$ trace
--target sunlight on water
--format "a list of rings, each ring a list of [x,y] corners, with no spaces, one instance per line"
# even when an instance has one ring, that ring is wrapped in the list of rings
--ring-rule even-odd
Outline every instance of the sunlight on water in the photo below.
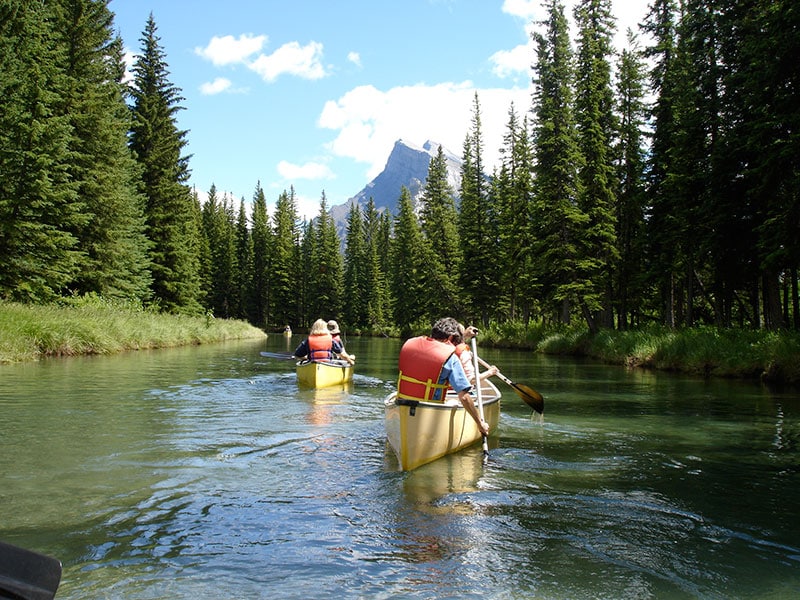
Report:
[[[0,367],[0,515],[0,539],[59,557],[65,565],[58,600],[92,598],[142,599],[367,597],[554,598],[777,598],[794,596],[800,588],[800,520],[798,463],[800,399],[796,393],[774,393],[750,383],[704,381],[487,349],[484,356],[514,380],[524,382],[545,394],[545,416],[538,416],[506,386],[499,432],[490,438],[490,458],[484,466],[480,445],[403,474],[385,443],[382,399],[395,386],[398,340],[347,340],[359,360],[353,384],[324,390],[299,389],[291,362],[260,357],[260,350],[283,351],[284,339]]]

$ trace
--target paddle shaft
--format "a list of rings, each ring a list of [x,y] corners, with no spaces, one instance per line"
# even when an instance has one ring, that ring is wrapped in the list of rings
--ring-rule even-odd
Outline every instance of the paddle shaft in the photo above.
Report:
[[[475,375],[476,393],[478,409],[478,413],[481,421],[485,421],[484,416],[481,385],[479,367],[480,360],[477,353],[476,340],[474,336],[471,341],[472,350]],[[488,459],[488,440],[486,435],[482,434],[482,439],[484,459]]]

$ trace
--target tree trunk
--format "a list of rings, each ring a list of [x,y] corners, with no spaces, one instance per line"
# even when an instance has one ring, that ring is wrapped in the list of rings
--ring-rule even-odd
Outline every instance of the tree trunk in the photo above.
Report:
[[[763,274],[762,288],[763,298],[765,327],[770,330],[776,330],[781,328],[785,325],[783,321],[781,307],[779,278],[777,272],[773,269],[766,269]]]

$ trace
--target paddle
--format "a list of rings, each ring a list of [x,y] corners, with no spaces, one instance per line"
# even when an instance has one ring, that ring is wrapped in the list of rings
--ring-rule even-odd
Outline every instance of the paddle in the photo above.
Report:
[[[476,340],[474,336],[471,340],[475,375],[477,404],[480,420],[484,422],[484,415],[482,399],[481,381],[479,375],[479,362],[480,360],[477,353]],[[488,441],[487,436],[482,434],[483,453],[484,461],[488,461]]]
[[[62,566],[59,560],[39,553],[0,542],[0,598],[8,597],[20,600],[49,600],[53,599],[58,588],[62,573]]]
[[[285,359],[297,359],[294,355],[287,353],[277,353],[261,351],[259,355],[270,358]]]
[[[502,381],[511,386],[520,398],[534,410],[538,413],[543,414],[544,401],[543,397],[539,392],[524,384],[514,383],[498,371],[497,375]],[[478,358],[478,361],[485,367],[489,368],[491,366],[482,359]]]

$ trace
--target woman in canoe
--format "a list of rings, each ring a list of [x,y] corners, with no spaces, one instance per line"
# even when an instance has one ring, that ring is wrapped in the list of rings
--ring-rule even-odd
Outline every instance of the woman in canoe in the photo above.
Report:
[[[293,353],[296,358],[304,358],[311,361],[328,361],[334,359],[337,354],[353,365],[354,359],[345,353],[340,341],[334,340],[327,327],[327,322],[323,319],[317,319],[313,324],[307,338],[303,340]]]

